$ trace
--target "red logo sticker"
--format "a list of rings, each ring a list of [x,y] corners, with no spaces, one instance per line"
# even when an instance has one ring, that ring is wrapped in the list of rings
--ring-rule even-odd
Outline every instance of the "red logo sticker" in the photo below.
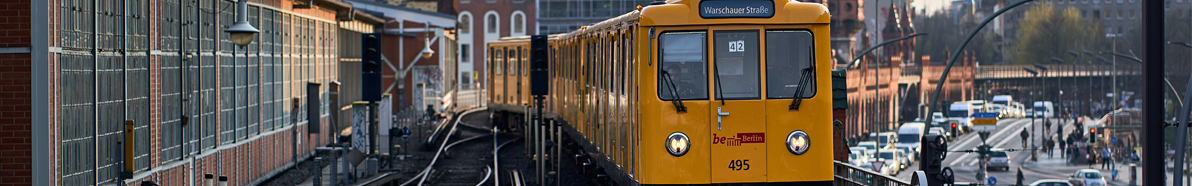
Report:
[[[730,137],[721,137],[714,133],[713,136],[713,144],[725,144],[728,146],[740,146],[744,143],[765,143],[765,133],[738,133],[734,136]]]

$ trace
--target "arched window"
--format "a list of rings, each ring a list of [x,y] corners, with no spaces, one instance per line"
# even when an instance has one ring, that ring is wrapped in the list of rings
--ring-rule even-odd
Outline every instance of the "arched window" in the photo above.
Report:
[[[498,20],[496,14],[488,14],[486,20],[487,29],[486,30],[487,33],[497,33],[498,25]]]
[[[513,26],[512,24],[513,33],[524,33],[525,28],[524,30],[525,25],[524,24],[525,20],[524,15],[519,12],[513,15]]]
[[[459,20],[459,24],[458,28],[460,33],[470,33],[471,19],[471,18],[470,14],[461,14]]]

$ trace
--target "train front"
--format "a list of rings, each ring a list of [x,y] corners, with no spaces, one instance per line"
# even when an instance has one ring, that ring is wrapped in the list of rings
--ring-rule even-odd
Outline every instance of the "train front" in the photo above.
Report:
[[[640,147],[642,151],[640,184],[776,183],[782,185],[830,185],[833,178],[832,154],[831,95],[829,48],[829,13],[822,4],[782,0],[673,0],[665,4],[646,6],[641,12],[639,36],[650,40],[640,43],[640,61],[644,61],[641,82],[642,119]]]

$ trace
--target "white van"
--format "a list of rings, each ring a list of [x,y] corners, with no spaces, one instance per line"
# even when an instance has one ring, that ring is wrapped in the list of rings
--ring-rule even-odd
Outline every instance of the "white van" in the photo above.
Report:
[[[950,105],[950,109],[946,115],[949,120],[955,120],[960,122],[960,124],[964,126],[963,128],[972,128],[971,118],[971,114],[975,113],[974,107],[972,103],[966,102],[957,102]]]
[[[1013,102],[1012,96],[1008,95],[995,95],[991,100],[992,104],[1009,105],[1010,105],[1011,102]]]
[[[898,138],[897,142],[895,146],[898,147],[909,147],[917,154],[920,150],[920,142],[925,133],[926,128],[925,123],[919,122],[910,122],[902,124],[897,132]]]
[[[1054,110],[1053,103],[1050,101],[1037,101],[1033,103],[1034,118],[1035,117],[1041,117],[1050,118],[1055,116],[1054,114]]]

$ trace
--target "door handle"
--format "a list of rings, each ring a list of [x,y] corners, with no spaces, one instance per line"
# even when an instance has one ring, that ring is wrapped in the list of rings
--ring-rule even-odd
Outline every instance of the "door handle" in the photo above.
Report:
[[[728,116],[731,114],[728,112],[722,112],[722,108],[720,107],[719,106],[717,111],[718,121],[718,130],[720,130],[722,129],[721,125],[722,121],[722,117],[724,116]]]

